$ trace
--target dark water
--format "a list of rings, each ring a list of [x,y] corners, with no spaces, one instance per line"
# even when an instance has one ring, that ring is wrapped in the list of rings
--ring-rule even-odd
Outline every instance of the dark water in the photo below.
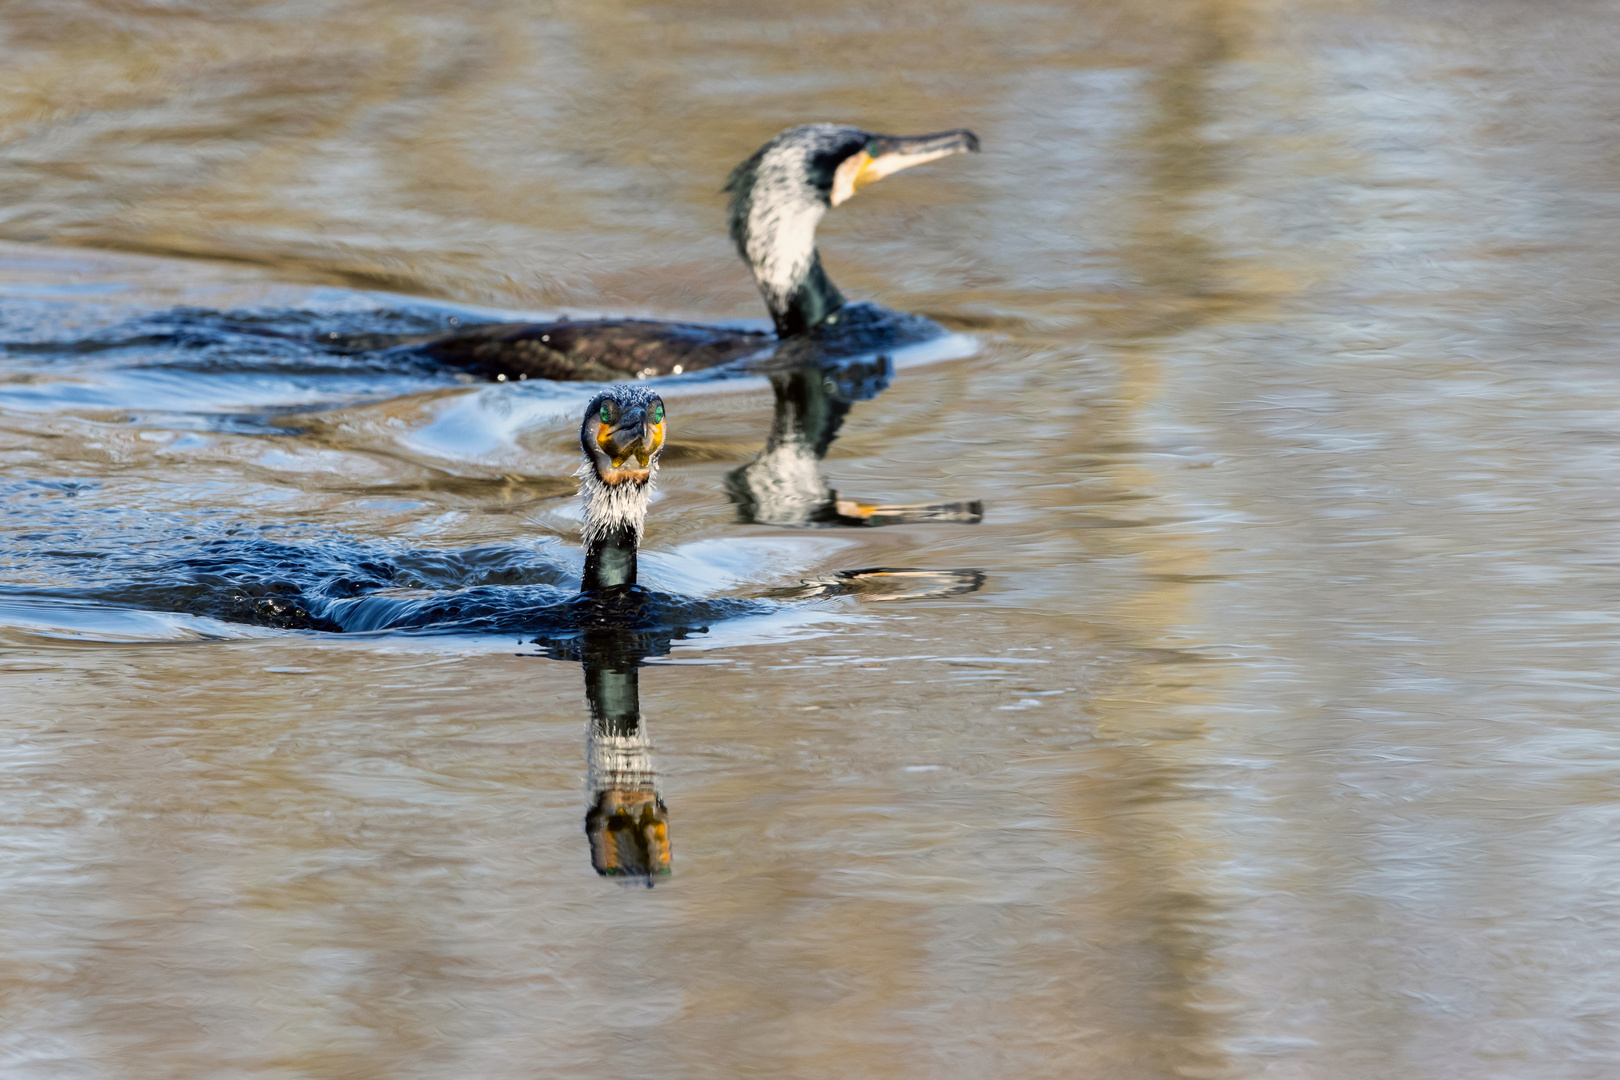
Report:
[[[0,8],[0,1063],[5,1077],[1043,1076],[1608,1078],[1620,1057],[1620,662],[1617,218],[1620,88],[1615,4],[1080,3],[689,5],[384,2],[181,4],[23,1]],[[903,133],[971,126],[986,149],[885,179],[827,217],[822,256],[846,294],[930,316],[957,332],[841,388],[824,461],[779,410],[794,394],[762,377],[666,385],[672,432],[641,562],[647,589],[684,607],[624,641],[468,624],[447,635],[280,629],[273,607],[329,587],[407,607],[446,593],[564,604],[578,577],[575,430],[584,387],[476,384],[405,358],[332,355],[312,335],[422,332],[512,312],[758,321],[764,312],[724,237],[721,181],[769,133],[814,118]],[[954,507],[857,526],[851,507]]]

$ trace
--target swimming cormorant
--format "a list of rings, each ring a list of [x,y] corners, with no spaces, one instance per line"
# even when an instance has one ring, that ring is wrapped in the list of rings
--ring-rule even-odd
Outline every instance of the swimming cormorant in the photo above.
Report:
[[[750,597],[677,595],[637,585],[637,552],[667,427],[661,397],[645,383],[604,386],[593,396],[578,429],[582,462],[584,568],[577,578],[567,562],[537,551],[530,540],[457,550],[412,547],[393,540],[356,538],[312,526],[285,524],[194,527],[160,546],[119,540],[89,559],[82,550],[59,551],[61,531],[38,531],[13,557],[81,580],[75,585],[0,584],[0,596],[88,601],[138,609],[176,612],[280,629],[340,633],[519,635],[555,659],[603,658],[603,645],[589,640],[596,631],[611,631],[614,664],[622,666],[669,653],[674,642],[731,619],[775,613],[793,599],[845,595],[870,600],[951,596],[976,590],[985,578],[979,570],[931,571],[882,567],[839,571]]]
[[[523,587],[481,586],[438,596],[392,595],[385,589],[337,601],[319,613],[343,631],[386,629],[479,632],[499,631],[531,634],[555,656],[573,658],[593,630],[610,629],[623,649],[656,655],[668,650],[669,642],[712,621],[759,607],[746,601],[677,597],[637,588],[637,555],[666,433],[664,400],[650,386],[618,382],[597,393],[586,407],[579,430],[582,526],[585,560],[578,593],[572,596],[552,585]]]
[[[644,319],[559,320],[545,323],[491,323],[431,338],[380,335],[328,336],[319,343],[338,351],[354,352],[396,347],[495,381],[540,379],[601,381],[681,374],[721,365],[791,343],[797,359],[853,354],[925,340],[943,332],[933,321],[864,303],[848,304],[822,268],[815,242],[816,227],[828,208],[839,206],[864,186],[900,170],[949,155],[980,149],[976,135],[964,129],[917,136],[880,135],[852,127],[821,123],[794,127],[775,136],[734,169],[727,182],[730,236],[751,271],[774,322],[775,333]]]

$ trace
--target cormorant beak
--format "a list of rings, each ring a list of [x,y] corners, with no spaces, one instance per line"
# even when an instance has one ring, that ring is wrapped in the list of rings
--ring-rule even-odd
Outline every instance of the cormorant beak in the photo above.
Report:
[[[664,423],[652,423],[645,409],[637,407],[626,411],[614,425],[598,424],[592,456],[597,473],[604,484],[615,485],[626,482],[645,483],[650,479],[652,463],[661,451],[664,438]]]
[[[957,153],[979,151],[979,140],[970,130],[958,129],[952,131],[916,136],[874,135],[865,147],[841,163],[835,172],[829,203],[835,207],[846,201],[864,186],[900,170]]]

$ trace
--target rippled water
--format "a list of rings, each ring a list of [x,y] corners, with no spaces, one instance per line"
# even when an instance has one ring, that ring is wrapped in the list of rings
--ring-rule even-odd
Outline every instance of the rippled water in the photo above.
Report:
[[[1609,1077],[1620,1059],[1620,650],[1618,328],[1620,66],[1614,3],[795,4],[205,3],[15,0],[0,17],[0,1052],[7,1078],[672,1076]],[[642,560],[648,587],[692,607],[627,641],[480,632],[340,635],[276,627],[277,584],[352,577],[396,597],[467,587],[567,596],[580,570],[573,474],[580,387],[482,384],[394,358],[331,356],[303,339],[322,332],[417,331],[513,312],[761,320],[757,295],[725,241],[720,184],[730,166],[777,129],[816,118],[905,133],[971,126],[986,148],[884,181],[827,217],[822,256],[848,295],[931,316],[957,331],[854,396],[819,475],[829,495],[876,504],[983,504],[983,515],[865,529],[760,511],[743,471],[773,436],[773,390],[762,378],[668,384],[672,436]]]

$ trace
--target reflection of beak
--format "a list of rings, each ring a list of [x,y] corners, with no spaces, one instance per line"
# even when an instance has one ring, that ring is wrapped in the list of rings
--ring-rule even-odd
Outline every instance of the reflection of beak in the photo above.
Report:
[[[909,167],[961,152],[978,152],[979,140],[970,130],[958,130],[918,136],[874,136],[865,148],[844,161],[836,170],[830,200],[832,206],[839,206],[861,188],[884,177]]]
[[[933,571],[924,569],[880,567],[860,570],[841,571],[831,575],[807,580],[795,588],[774,590],[764,595],[798,598],[850,595],[862,601],[888,601],[958,596],[975,592],[982,587],[986,579],[985,571],[975,569]]]
[[[982,501],[977,500],[947,503],[891,505],[863,503],[853,499],[836,498],[834,506],[838,524],[876,526],[893,524],[944,523],[978,524],[982,521],[983,513]]]

